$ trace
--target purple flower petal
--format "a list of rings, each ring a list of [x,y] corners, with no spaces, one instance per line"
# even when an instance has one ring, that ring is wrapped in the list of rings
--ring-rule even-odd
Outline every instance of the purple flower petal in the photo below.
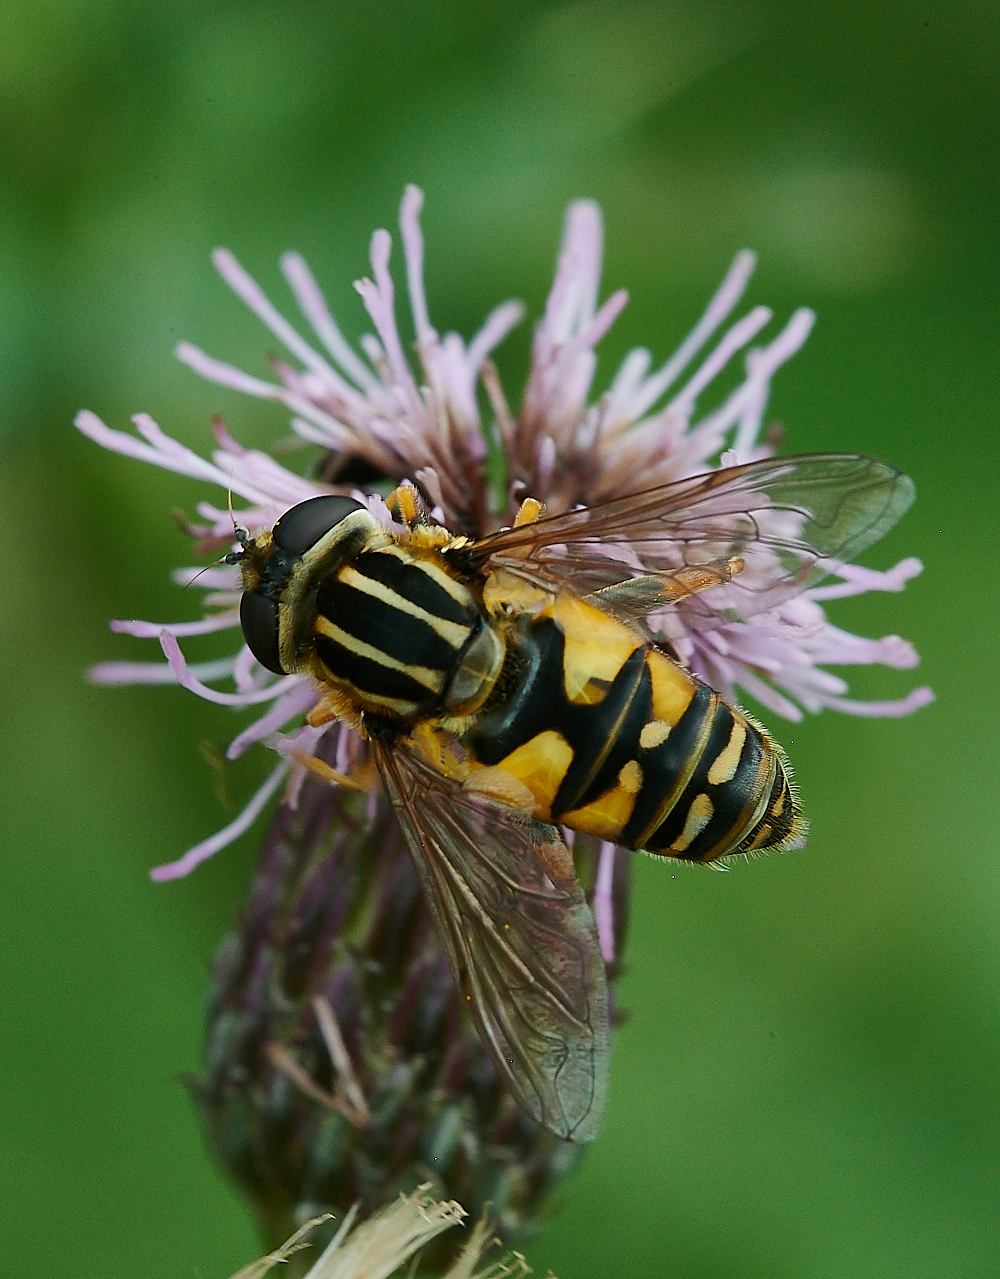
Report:
[[[186,662],[175,637],[163,630],[159,637],[161,646],[176,680],[185,688],[206,700],[221,705],[243,707],[271,700],[282,695],[300,682],[300,676],[290,675],[279,679],[267,687],[233,694],[223,693],[209,687],[200,681]]]
[[[156,867],[149,874],[156,883],[184,877],[204,861],[233,842],[253,824],[271,797],[292,768],[289,762],[282,761],[256,793],[242,812],[234,821],[211,837],[191,848],[177,861]]]

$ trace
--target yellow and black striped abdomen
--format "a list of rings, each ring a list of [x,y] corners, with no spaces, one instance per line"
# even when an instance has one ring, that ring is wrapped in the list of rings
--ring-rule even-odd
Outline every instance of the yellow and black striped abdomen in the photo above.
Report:
[[[628,628],[573,596],[562,596],[536,616],[520,619],[515,677],[501,704],[489,710],[463,740],[482,765],[503,768],[532,793],[541,817],[653,854],[706,862],[741,852],[786,846],[802,826],[783,754],[765,731]]]

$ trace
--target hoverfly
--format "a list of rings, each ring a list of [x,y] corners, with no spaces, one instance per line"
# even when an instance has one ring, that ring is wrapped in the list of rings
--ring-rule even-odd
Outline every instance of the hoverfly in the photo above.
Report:
[[[863,455],[831,453],[771,459],[719,470],[595,506],[544,518],[539,502],[526,499],[513,526],[474,541],[429,522],[406,484],[385,500],[405,530],[391,533],[357,500],[330,494],[303,501],[254,538],[238,527],[243,593],[240,612],[246,642],[261,665],[274,672],[310,675],[321,693],[309,723],[345,722],[366,737],[403,831],[454,974],[477,1028],[516,1099],[537,1122],[566,1140],[590,1141],[603,1121],[609,1061],[608,998],[597,932],[560,825],[666,858],[716,863],[733,855],[800,846],[805,827],[784,753],[762,726],[696,678],[644,623],[650,614],[684,608],[685,625],[707,631],[770,609],[857,555],[893,525],[913,501],[913,485],[897,468]]]

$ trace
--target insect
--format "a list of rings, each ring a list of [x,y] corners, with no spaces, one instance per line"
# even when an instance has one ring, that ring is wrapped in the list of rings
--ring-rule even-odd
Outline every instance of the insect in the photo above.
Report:
[[[254,537],[237,527],[240,549],[227,557],[242,573],[241,623],[247,643],[264,668],[312,677],[321,695],[309,723],[341,720],[366,737],[402,828],[458,984],[485,1044],[524,1110],[565,1140],[590,1141],[601,1126],[607,1090],[609,1044],[607,988],[596,929],[560,825],[667,858],[704,862],[801,844],[805,826],[785,755],[762,726],[697,679],[644,620],[683,609],[685,627],[706,631],[768,610],[852,559],[891,527],[913,501],[913,484],[894,467],[865,456],[835,453],[771,459],[723,469],[584,509],[545,518],[539,502],[526,499],[513,526],[473,542],[428,521],[408,485],[385,499],[405,531],[389,532],[362,503],[329,494],[304,501]]]

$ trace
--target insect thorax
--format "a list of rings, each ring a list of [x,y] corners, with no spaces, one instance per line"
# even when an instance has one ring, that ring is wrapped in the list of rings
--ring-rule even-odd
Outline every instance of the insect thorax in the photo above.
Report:
[[[388,535],[375,535],[335,569],[316,575],[304,597],[301,610],[310,613],[310,630],[298,664],[345,696],[358,709],[408,725],[425,718],[465,716],[482,704],[503,664],[503,644],[491,629],[471,589],[450,572],[444,559],[433,549],[409,548]]]

